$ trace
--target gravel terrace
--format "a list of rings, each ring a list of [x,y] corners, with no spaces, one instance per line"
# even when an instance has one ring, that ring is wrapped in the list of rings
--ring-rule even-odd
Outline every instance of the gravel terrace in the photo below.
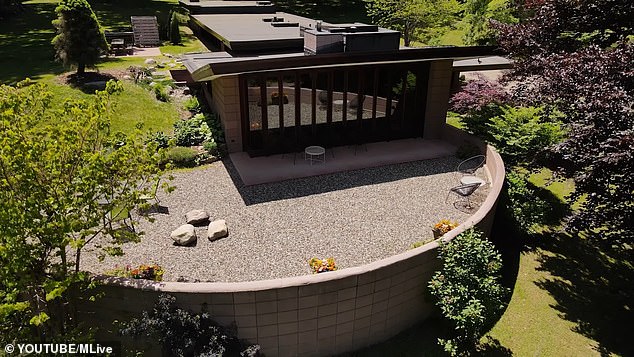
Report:
[[[142,220],[137,228],[146,232],[140,243],[125,245],[123,257],[107,257],[104,262],[98,262],[96,255],[87,248],[82,258],[82,269],[99,273],[119,266],[157,263],[165,269],[164,281],[212,281],[233,282],[279,278],[311,274],[307,261],[313,257],[334,257],[340,269],[362,265],[406,251],[414,242],[432,239],[431,226],[440,219],[446,218],[460,222],[470,216],[454,208],[452,202],[460,198],[453,194],[448,203],[444,202],[449,188],[458,184],[454,171],[459,159],[449,157],[346,172],[246,187],[237,179],[238,184],[234,183],[237,173],[228,159],[198,169],[175,172],[172,184],[178,188],[171,194],[160,193],[161,206],[170,213],[151,213],[156,220],[152,223]],[[169,235],[172,230],[185,223],[184,214],[191,209],[206,209],[210,214],[211,220],[225,219],[229,228],[229,236],[213,242],[206,239],[206,226],[196,228],[198,243],[190,247],[175,246]],[[487,186],[479,189],[472,197],[474,202],[481,202],[489,191]]]

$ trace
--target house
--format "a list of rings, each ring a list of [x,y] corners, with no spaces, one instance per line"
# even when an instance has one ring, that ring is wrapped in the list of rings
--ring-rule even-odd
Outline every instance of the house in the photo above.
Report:
[[[182,0],[181,4],[191,10],[190,25],[196,35],[215,52],[185,55],[183,62],[193,79],[201,84],[206,99],[222,120],[229,152],[246,151],[252,156],[301,151],[305,146],[316,145],[328,147],[409,138],[440,139],[446,116],[452,81],[454,60],[494,55],[494,47],[442,47],[410,48],[400,47],[400,32],[360,23],[334,24],[277,11],[269,1],[198,1]]]

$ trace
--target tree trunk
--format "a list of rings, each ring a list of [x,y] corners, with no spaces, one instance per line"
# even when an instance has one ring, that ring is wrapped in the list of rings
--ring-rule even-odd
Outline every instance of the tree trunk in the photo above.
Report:
[[[83,76],[85,73],[85,63],[83,61],[79,61],[78,63],[77,70],[77,75],[79,76]]]

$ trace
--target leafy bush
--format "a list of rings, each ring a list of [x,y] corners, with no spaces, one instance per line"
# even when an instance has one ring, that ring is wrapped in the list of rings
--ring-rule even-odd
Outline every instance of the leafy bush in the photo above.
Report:
[[[214,139],[211,139],[203,143],[203,149],[210,155],[216,156],[216,155],[218,151],[218,146]]]
[[[560,142],[564,137],[564,132],[561,122],[557,121],[556,115],[546,116],[542,107],[511,107],[505,106],[500,108],[502,112],[500,115],[491,118],[488,125],[492,142],[502,155],[505,161],[512,164],[517,164],[521,162],[531,161],[536,155],[553,145]]]
[[[498,83],[489,81],[480,76],[478,79],[470,81],[457,93],[451,98],[450,103],[451,110],[465,115],[463,121],[468,131],[478,136],[486,139],[489,138],[488,129],[489,119],[502,114],[500,107],[501,105],[509,103],[509,97],[502,86]]]
[[[443,315],[453,327],[455,337],[447,340],[439,339],[439,342],[450,355],[468,355],[477,345],[486,328],[492,324],[504,308],[503,298],[508,294],[508,290],[499,283],[502,264],[501,256],[490,242],[482,238],[482,233],[471,229],[462,233],[448,243],[442,244],[439,249],[439,256],[443,263],[442,269],[434,274],[429,284],[430,293],[436,298],[436,305],[440,308]]]
[[[170,149],[167,153],[166,157],[167,161],[172,163],[175,167],[192,167],[196,165],[196,160],[197,154],[196,150],[186,147],[181,147],[177,146]]]
[[[174,136],[176,140],[176,144],[180,146],[187,146],[198,145],[207,140],[213,138],[211,130],[207,124],[205,115],[201,114],[197,114],[190,119],[178,121],[174,124]]]
[[[157,100],[164,102],[168,102],[169,100],[169,94],[166,87],[163,84],[159,83],[155,83],[154,88],[153,86],[153,91]]]
[[[513,217],[522,232],[534,232],[536,225],[544,222],[546,218],[548,210],[548,206],[547,202],[537,196],[535,190],[531,189],[525,175],[513,171],[506,174],[507,191],[510,207],[509,207]]]
[[[260,355],[258,345],[247,346],[213,320],[208,312],[193,313],[175,306],[176,298],[166,294],[161,294],[152,311],[144,311],[141,317],[121,324],[120,333],[125,336],[147,336],[161,344],[164,355],[179,357],[190,356],[236,356],[255,357]]]
[[[156,143],[158,149],[159,148],[166,148],[170,145],[169,144],[170,137],[161,131],[160,131],[150,134],[146,140],[146,143],[152,142]]]
[[[184,108],[187,110],[191,112],[199,112],[200,110],[200,104],[197,98],[195,97],[189,97],[184,103]]]

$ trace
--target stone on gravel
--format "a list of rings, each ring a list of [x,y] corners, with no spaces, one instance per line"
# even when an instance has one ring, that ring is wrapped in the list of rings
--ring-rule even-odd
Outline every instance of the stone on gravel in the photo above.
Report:
[[[190,224],[186,224],[179,227],[171,233],[171,237],[177,245],[188,245],[192,243],[198,239],[195,232],[194,226]]]
[[[209,215],[206,211],[197,209],[195,209],[186,213],[186,222],[189,224],[193,225],[203,223],[208,221],[209,219]]]
[[[225,220],[218,220],[211,222],[208,227],[208,231],[207,236],[210,241],[212,241],[228,236],[228,229]]]

